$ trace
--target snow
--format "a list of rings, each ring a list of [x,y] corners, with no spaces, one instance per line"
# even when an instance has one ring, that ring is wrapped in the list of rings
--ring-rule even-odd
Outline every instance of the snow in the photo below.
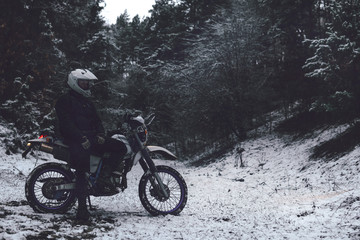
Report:
[[[156,164],[163,164],[171,166],[180,172],[188,184],[189,194],[187,206],[179,216],[150,216],[142,206],[138,197],[137,189],[142,173],[140,166],[135,166],[128,176],[128,190],[112,197],[91,198],[96,209],[92,211],[92,222],[86,225],[76,225],[74,221],[75,207],[67,214],[37,214],[25,202],[24,187],[26,177],[37,164],[44,163],[47,155],[41,153],[37,160],[34,156],[22,160],[21,155],[5,155],[5,150],[0,147],[0,174],[1,184],[0,207],[0,239],[118,239],[247,239],[360,239],[360,191],[358,187],[360,180],[360,147],[336,161],[309,160],[311,148],[346,129],[346,125],[315,131],[310,138],[295,139],[291,136],[263,132],[260,137],[252,137],[240,145],[245,149],[243,156],[245,167],[239,168],[233,167],[238,157],[235,150],[212,164],[204,167],[192,167],[186,162],[156,160]]]

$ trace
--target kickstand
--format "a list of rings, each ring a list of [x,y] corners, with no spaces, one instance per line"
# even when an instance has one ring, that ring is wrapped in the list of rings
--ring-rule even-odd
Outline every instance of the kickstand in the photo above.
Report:
[[[94,210],[94,208],[92,206],[90,199],[90,195],[88,195],[89,208],[90,210]]]

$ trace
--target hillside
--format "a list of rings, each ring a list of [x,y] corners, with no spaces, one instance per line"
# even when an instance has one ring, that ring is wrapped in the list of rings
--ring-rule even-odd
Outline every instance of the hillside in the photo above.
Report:
[[[32,156],[23,160],[20,155],[5,155],[5,149],[0,148],[0,176],[2,188],[0,199],[0,239],[156,239],[303,239],[360,239],[360,192],[359,188],[360,178],[360,149],[357,145],[349,152],[335,160],[311,158],[314,148],[346,131],[351,126],[341,125],[324,128],[320,128],[300,137],[283,133],[268,133],[268,129],[258,129],[257,134],[249,133],[250,138],[241,144],[245,151],[242,156],[246,167],[233,167],[238,157],[235,150],[228,152],[225,156],[206,166],[194,167],[186,163],[157,160],[158,164],[171,165],[181,173],[187,182],[189,190],[189,197],[187,205],[180,216],[151,217],[141,206],[137,193],[137,186],[143,170],[137,165],[129,175],[129,187],[125,192],[113,197],[91,198],[97,210],[92,211],[92,223],[84,226],[74,224],[74,209],[66,215],[36,214],[26,203],[24,193],[24,181],[36,162],[36,158]],[[44,163],[45,155],[39,155],[37,164]],[[5,134],[0,134],[2,141]],[[0,128],[3,133],[7,130]]]

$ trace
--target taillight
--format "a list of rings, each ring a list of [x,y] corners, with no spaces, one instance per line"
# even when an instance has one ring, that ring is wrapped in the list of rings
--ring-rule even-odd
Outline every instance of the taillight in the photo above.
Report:
[[[47,143],[48,141],[48,143],[51,142],[52,142],[52,137],[45,135],[40,135],[39,139],[45,139]]]

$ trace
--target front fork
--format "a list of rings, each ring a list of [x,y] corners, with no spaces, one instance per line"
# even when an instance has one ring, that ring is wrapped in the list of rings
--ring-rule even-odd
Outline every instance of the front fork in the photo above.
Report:
[[[147,173],[148,173],[152,175],[154,177],[149,179],[154,189],[159,189],[156,187],[158,184],[160,192],[159,193],[166,198],[169,198],[169,194],[165,187],[165,186],[160,177],[157,171],[157,169],[146,148],[143,148],[141,151],[142,157],[139,161],[141,166],[146,174]],[[157,181],[157,185],[156,183]]]

